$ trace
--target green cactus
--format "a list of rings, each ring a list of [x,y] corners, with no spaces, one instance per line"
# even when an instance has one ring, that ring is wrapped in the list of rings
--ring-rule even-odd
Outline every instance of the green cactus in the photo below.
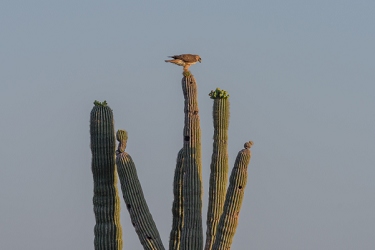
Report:
[[[95,234],[95,249],[122,249],[121,228],[119,221],[119,199],[116,185],[117,181],[117,170],[121,185],[122,193],[133,225],[144,249],[151,250],[164,250],[160,236],[146,202],[137,174],[134,162],[129,154],[125,152],[128,136],[126,130],[118,130],[116,137],[119,142],[117,151],[115,155],[115,137],[112,111],[107,105],[107,101],[101,102],[95,101],[90,120],[91,147],[93,156],[92,169],[94,180],[94,210],[96,219]],[[229,104],[229,94],[224,90],[218,88],[209,94],[210,98],[214,100],[213,107],[214,134],[213,149],[210,168],[209,199],[207,215],[206,250],[229,249],[238,223],[238,219],[247,180],[247,167],[250,161],[251,153],[249,149],[253,143],[249,142],[245,143],[245,148],[239,152],[230,177],[228,189],[226,190],[228,179],[228,148]],[[174,200],[172,207],[173,221],[169,244],[169,250],[203,250],[202,203],[201,134],[196,82],[194,76],[188,71],[184,71],[182,82],[182,86],[184,97],[184,113],[183,148],[178,152],[173,185]]]
[[[184,105],[185,118],[183,144],[183,165],[185,173],[185,176],[183,180],[183,196],[184,200],[183,219],[183,226],[181,240],[181,250],[198,250],[203,248],[202,210],[202,184],[201,161],[201,135],[197,91],[197,85],[194,76],[190,75],[191,76],[185,76],[182,80],[182,87],[185,100]]]
[[[93,202],[96,221],[94,232],[95,235],[94,242],[95,249],[111,249],[115,250],[122,249],[122,230],[120,222],[120,202],[117,187],[117,176],[115,162],[115,145],[113,114],[111,109],[106,105],[94,105],[90,115],[90,130],[91,140],[92,162],[92,170],[94,182],[94,193]]]
[[[232,242],[238,223],[239,215],[241,207],[245,189],[247,181],[247,169],[250,162],[251,155],[251,151],[249,149],[254,143],[251,141],[245,143],[243,150],[239,151],[230,178],[230,183],[227,192],[224,206],[224,210],[221,216],[220,221],[218,226],[214,244],[212,249],[219,250],[225,250],[230,249]]]
[[[129,154],[125,152],[127,141],[127,132],[123,130],[118,130],[116,136],[119,141],[119,144],[116,157],[116,162],[124,200],[130,215],[132,223],[143,247],[148,250],[165,250],[160,237],[160,236],[146,202],[137,174],[134,162]]]
[[[216,231],[223,209],[228,179],[228,138],[229,116],[229,100],[226,94],[220,98],[214,98],[213,109],[213,123],[214,127],[213,146],[213,151],[211,161],[210,170],[209,193],[209,198],[207,214],[207,226],[205,250],[211,250],[215,239]],[[211,91],[211,93],[216,93],[218,92]]]
[[[173,217],[172,228],[170,235],[169,250],[179,250],[180,246],[181,234],[183,226],[183,179],[184,175],[183,160],[183,148],[178,153],[176,166],[174,176],[173,189],[174,199],[172,207],[172,213]]]

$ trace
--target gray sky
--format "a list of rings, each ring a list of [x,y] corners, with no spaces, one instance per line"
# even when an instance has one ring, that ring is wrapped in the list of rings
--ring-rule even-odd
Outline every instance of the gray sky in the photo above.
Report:
[[[114,112],[116,129],[125,129],[129,132],[128,151],[135,162],[147,201],[166,247],[171,226],[172,182],[176,156],[182,144],[183,112],[183,97],[180,83],[182,68],[163,62],[169,54],[194,53],[201,55],[203,63],[190,67],[198,83],[202,133],[204,193],[204,221],[206,214],[209,168],[212,145],[212,103],[207,94],[219,86],[230,93],[231,115],[229,138],[230,166],[245,141],[254,140],[248,181],[233,249],[330,250],[375,249],[375,143],[375,5],[374,1],[291,0],[235,1],[161,1],[155,2],[103,1],[5,1],[0,2],[0,95],[2,103],[0,110],[0,249],[78,249],[93,249],[94,227],[95,221],[92,202],[93,188],[89,131],[89,116],[94,100],[107,101]],[[121,218],[123,230],[124,249],[142,249],[122,200]]]

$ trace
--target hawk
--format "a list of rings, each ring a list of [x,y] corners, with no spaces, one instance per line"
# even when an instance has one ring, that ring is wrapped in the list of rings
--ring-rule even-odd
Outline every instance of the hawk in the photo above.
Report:
[[[187,72],[190,66],[191,65],[195,64],[198,62],[202,63],[201,62],[201,58],[199,55],[187,54],[183,54],[179,55],[169,56],[169,57],[174,59],[169,60],[165,60],[165,62],[168,62],[173,63],[180,66],[184,66],[183,67],[184,72]]]

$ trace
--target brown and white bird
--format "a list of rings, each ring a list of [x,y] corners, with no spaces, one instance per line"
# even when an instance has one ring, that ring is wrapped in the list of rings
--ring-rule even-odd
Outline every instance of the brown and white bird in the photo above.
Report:
[[[183,54],[179,55],[169,56],[169,57],[174,59],[169,60],[165,60],[165,62],[168,62],[173,63],[180,66],[183,66],[183,70],[186,72],[187,72],[190,66],[199,62],[201,63],[201,58],[199,55],[187,54]]]

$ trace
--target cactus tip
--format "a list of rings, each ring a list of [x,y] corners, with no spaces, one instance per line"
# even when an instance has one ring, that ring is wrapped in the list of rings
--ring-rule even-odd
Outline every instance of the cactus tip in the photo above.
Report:
[[[126,130],[118,130],[116,134],[116,139],[119,141],[124,141],[125,139],[125,142],[128,138],[128,135]]]
[[[96,100],[95,99],[94,104],[95,106],[99,106],[106,107],[107,105],[107,103],[105,99],[103,102],[100,102]]]
[[[215,88],[217,89],[211,91],[209,94],[210,98],[213,99],[227,99],[229,96],[228,92],[222,89],[218,88]]]

